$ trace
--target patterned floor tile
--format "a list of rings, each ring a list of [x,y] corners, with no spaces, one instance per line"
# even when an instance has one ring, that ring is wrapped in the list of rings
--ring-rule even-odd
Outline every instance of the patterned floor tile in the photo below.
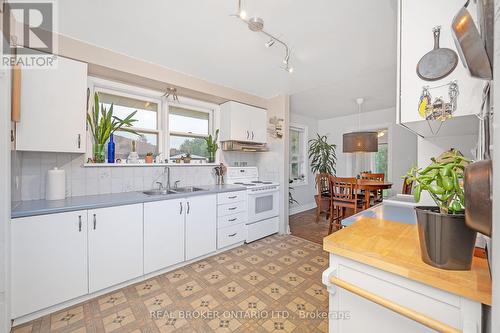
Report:
[[[127,298],[126,298],[124,293],[120,291],[120,292],[113,293],[100,298],[98,300],[99,307],[101,311],[103,311],[116,306],[123,303],[127,302]]]
[[[328,264],[328,256],[319,245],[296,237],[275,235],[190,264],[186,266],[110,293],[14,328],[13,333],[107,333],[208,332],[260,333],[267,332],[279,332],[308,333],[328,331],[327,320],[300,317],[300,312],[326,311],[328,307],[328,294],[321,281],[321,274]],[[206,312],[224,314],[206,318],[185,315]],[[270,311],[290,313],[289,317],[273,317]],[[252,317],[247,314],[267,313],[270,317]]]

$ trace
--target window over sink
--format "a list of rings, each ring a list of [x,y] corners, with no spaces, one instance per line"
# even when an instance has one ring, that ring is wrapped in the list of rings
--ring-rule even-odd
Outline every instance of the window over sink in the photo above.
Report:
[[[159,156],[163,163],[179,163],[202,164],[207,163],[208,154],[205,140],[214,130],[214,114],[218,109],[218,105],[208,103],[179,96],[179,101],[170,101],[165,96],[165,92],[151,90],[97,78],[90,78],[89,82],[90,96],[96,91],[99,95],[100,101],[107,109],[113,104],[114,116],[124,118],[133,112],[138,111],[134,117],[137,120],[132,128],[138,135],[123,131],[118,131],[114,133],[116,157],[124,163],[132,150],[132,142],[135,142],[137,151],[140,159],[144,159],[147,153],[153,153],[154,157]],[[87,149],[87,155],[91,156],[91,143]]]

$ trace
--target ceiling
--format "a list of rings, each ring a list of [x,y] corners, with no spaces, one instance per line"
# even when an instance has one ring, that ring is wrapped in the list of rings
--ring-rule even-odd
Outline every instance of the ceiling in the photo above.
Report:
[[[395,106],[396,93],[396,0],[354,0],[344,1],[322,0],[297,1],[283,0],[243,0],[243,7],[250,17],[259,16],[264,19],[265,29],[289,43],[292,49],[291,63],[295,70],[292,74],[281,69],[284,50],[277,43],[269,49],[263,45],[268,40],[260,34],[251,32],[241,21],[229,15],[237,12],[237,0],[150,0],[146,1],[128,0],[106,0],[60,1],[58,5],[59,18],[58,29],[61,33],[102,47],[159,64],[174,70],[198,77],[219,84],[267,98],[283,93],[290,94],[292,112],[319,118],[329,118],[356,112],[355,97],[364,97],[366,102],[362,110],[367,111]]]

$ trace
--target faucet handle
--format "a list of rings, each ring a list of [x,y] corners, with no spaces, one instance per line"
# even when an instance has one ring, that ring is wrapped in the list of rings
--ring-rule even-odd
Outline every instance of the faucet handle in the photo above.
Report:
[[[174,187],[175,189],[178,188],[178,184],[180,183],[180,180],[176,180],[174,183]]]
[[[159,185],[159,190],[162,190],[163,188],[163,183],[159,181],[157,181],[154,183]]]

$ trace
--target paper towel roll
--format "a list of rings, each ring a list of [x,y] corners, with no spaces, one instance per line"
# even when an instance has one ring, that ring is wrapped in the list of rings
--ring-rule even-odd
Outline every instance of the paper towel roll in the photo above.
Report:
[[[66,179],[64,170],[61,170],[56,167],[48,171],[46,183],[46,200],[56,200],[65,199],[66,185],[65,183]]]

